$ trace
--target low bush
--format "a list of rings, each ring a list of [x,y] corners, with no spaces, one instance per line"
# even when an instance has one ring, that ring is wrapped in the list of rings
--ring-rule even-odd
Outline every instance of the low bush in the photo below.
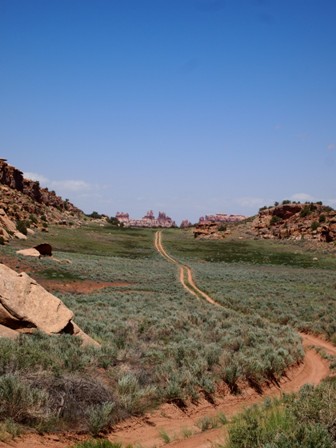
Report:
[[[106,402],[99,405],[95,405],[88,408],[86,411],[89,432],[94,436],[98,436],[100,432],[105,431],[112,424],[113,418],[112,412],[116,404],[110,402]]]
[[[273,215],[270,221],[270,224],[273,225],[277,224],[278,223],[282,222],[282,218],[276,215]]]

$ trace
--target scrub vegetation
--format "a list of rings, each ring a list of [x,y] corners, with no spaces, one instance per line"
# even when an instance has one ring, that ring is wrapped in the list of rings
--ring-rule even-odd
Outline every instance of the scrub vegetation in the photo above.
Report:
[[[262,240],[230,241],[194,241],[190,233],[186,232],[175,233],[165,232],[165,246],[169,252],[187,264],[192,268],[197,285],[224,306],[246,315],[257,314],[270,321],[293,327],[301,331],[319,334],[336,343],[336,254],[308,251],[303,244],[283,243]]]
[[[298,394],[286,396],[280,400],[266,400],[262,406],[255,406],[246,410],[241,414],[235,417],[229,429],[229,443],[219,448],[257,448],[262,447],[267,448],[334,448],[336,444],[336,433],[335,429],[336,415],[336,381],[334,376],[315,388],[308,385],[304,386]]]
[[[164,402],[173,402],[182,406],[189,400],[196,401],[202,396],[211,401],[220,384],[235,394],[247,383],[257,390],[266,382],[277,382],[287,368],[303,360],[303,351],[300,338],[292,326],[318,332],[333,338],[335,289],[327,291],[332,282],[332,272],[322,259],[323,269],[310,262],[311,254],[295,254],[291,248],[276,248],[263,242],[259,249],[257,242],[242,243],[202,242],[194,242],[189,234],[179,230],[164,232],[166,249],[193,267],[197,283],[224,306],[215,307],[188,294],[180,285],[176,268],[165,261],[153,248],[154,231],[148,230],[130,230],[88,225],[78,229],[50,228],[48,239],[58,260],[67,259],[72,263],[58,264],[50,259],[26,259],[33,277],[78,282],[87,280],[113,282],[117,285],[86,294],[55,292],[75,314],[78,325],[101,344],[100,348],[82,347],[79,340],[68,335],[51,337],[38,333],[15,340],[0,339],[0,415],[4,420],[10,418],[15,424],[33,426],[41,432],[71,427],[88,431],[94,436],[105,431],[118,421],[132,415],[137,415]],[[296,284],[310,296],[319,313],[330,316],[318,328],[316,314],[307,312],[307,302],[297,290]],[[276,291],[281,292],[281,313],[288,313],[289,319],[283,319],[274,303]],[[2,249],[7,256],[14,256],[14,248],[6,246]]]

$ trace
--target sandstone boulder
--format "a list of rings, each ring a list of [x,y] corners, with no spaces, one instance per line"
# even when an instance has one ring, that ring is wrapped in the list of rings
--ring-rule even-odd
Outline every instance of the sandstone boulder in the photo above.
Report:
[[[26,248],[28,249],[24,249],[16,251],[17,254],[27,256],[40,257],[40,253],[37,249],[33,248]]]
[[[26,240],[27,238],[27,236],[22,233],[18,231],[15,231],[14,233],[14,237],[20,240]]]
[[[58,333],[64,329],[73,317],[73,313],[56,297],[49,293],[34,280],[25,273],[17,273],[3,264],[0,264],[0,303],[1,307],[0,314],[0,324],[11,322],[15,322],[15,327],[19,327],[19,322],[23,322],[25,326],[30,325],[39,329],[49,334],[54,333]]]
[[[6,230],[14,233],[17,229],[16,230],[16,225],[7,215],[2,208],[1,210],[0,208],[0,226],[6,229]]]
[[[4,338],[14,339],[18,337],[19,335],[20,334],[16,331],[12,329],[0,324],[0,337],[6,337]]]
[[[48,292],[34,280],[25,273],[17,273],[5,265],[0,264],[0,337],[15,338],[22,333],[30,333],[36,328],[48,334],[68,333],[77,337],[81,338],[83,345],[99,346],[100,344],[94,340],[80,329],[73,321],[73,313],[64,305],[62,301]]]

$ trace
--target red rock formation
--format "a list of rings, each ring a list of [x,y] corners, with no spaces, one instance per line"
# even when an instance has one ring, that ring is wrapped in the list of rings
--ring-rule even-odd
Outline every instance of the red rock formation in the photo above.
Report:
[[[252,223],[252,227],[258,236],[265,239],[293,239],[298,240],[303,239],[330,242],[336,240],[336,211],[319,203],[296,204],[285,204],[260,210],[258,215]]]
[[[149,210],[143,218],[145,220],[154,220],[155,218],[154,214],[152,210]]]
[[[227,230],[226,229],[220,230],[221,224],[215,222],[207,221],[203,220],[197,225],[193,232],[195,238],[208,239],[220,239],[225,237],[226,233],[230,233],[225,231]]]
[[[0,236],[4,239],[1,241],[8,241],[11,236],[16,236],[21,238],[22,234],[16,232],[17,221],[22,221],[32,229],[37,228],[45,229],[48,223],[62,223],[73,222],[84,215],[81,211],[68,201],[65,201],[54,192],[50,191],[46,188],[41,188],[38,182],[23,178],[23,172],[7,164],[6,159],[0,159]]]
[[[186,219],[182,221],[180,227],[180,228],[185,229],[183,228],[188,228],[192,226],[192,223],[187,219]]]

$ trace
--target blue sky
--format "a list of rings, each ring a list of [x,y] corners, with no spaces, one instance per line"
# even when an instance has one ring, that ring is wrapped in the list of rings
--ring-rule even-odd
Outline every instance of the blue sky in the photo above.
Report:
[[[94,210],[113,216],[117,211],[127,211],[134,217],[141,217],[149,209],[165,211],[178,222],[186,217],[195,222],[202,214],[222,212],[252,215],[262,206],[285,199],[320,200],[336,207],[336,1],[331,0],[0,0],[0,127],[1,157],[74,203],[88,213]]]

